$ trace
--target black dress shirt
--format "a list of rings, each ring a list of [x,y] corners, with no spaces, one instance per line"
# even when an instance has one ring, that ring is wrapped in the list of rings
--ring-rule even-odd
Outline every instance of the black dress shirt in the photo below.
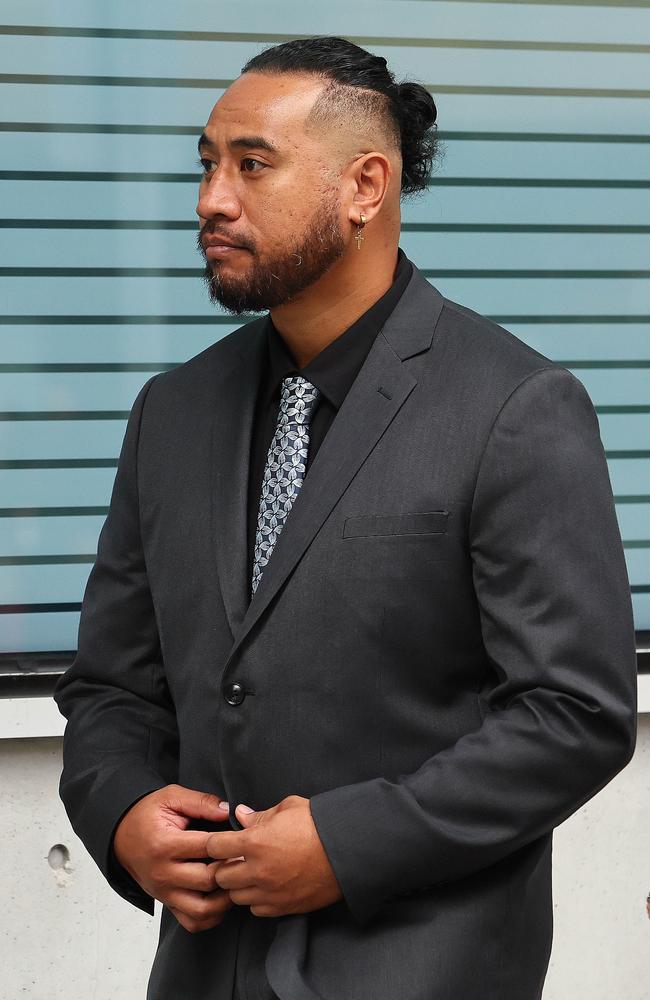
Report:
[[[306,475],[329,428],[364,362],[373,342],[398,302],[412,275],[412,265],[401,248],[398,248],[398,258],[392,286],[369,309],[304,367],[299,369],[293,356],[268,315],[267,320],[267,354],[257,398],[251,448],[248,496],[248,580],[252,580],[255,539],[262,481],[269,447],[274,436],[278,415],[282,380],[289,375],[300,374],[321,391],[310,422],[310,440],[306,466]]]
[[[363,364],[376,337],[392,312],[410,280],[413,270],[411,263],[399,247],[393,284],[366,312],[300,370],[294,358],[268,315],[267,320],[267,353],[257,397],[251,448],[248,494],[248,580],[252,579],[255,540],[261,488],[268,450],[274,435],[278,416],[282,380],[288,375],[300,374],[321,391],[310,422],[310,439],[306,468],[306,475],[326,434]],[[257,918],[242,906],[233,1000],[277,1000],[265,974],[264,963],[268,949],[273,938],[278,918]]]

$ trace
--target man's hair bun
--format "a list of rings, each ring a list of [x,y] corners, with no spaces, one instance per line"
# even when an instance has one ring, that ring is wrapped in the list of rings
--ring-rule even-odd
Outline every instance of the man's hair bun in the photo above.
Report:
[[[436,153],[437,142],[436,129],[437,109],[432,95],[421,85],[415,82],[405,81],[397,86],[397,100],[399,115],[403,165],[402,190],[405,194],[421,190],[426,187]]]

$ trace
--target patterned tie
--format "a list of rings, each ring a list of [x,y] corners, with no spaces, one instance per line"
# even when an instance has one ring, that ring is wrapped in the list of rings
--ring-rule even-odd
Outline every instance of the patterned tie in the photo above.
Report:
[[[255,545],[252,590],[254,594],[287,518],[304,480],[309,443],[309,422],[321,392],[302,376],[287,376],[282,382],[280,403],[276,430],[268,452],[262,483]]]

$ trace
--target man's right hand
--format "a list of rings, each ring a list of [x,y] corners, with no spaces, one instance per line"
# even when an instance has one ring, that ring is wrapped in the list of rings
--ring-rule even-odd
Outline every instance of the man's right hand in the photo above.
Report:
[[[113,849],[116,859],[147,893],[160,901],[173,913],[180,924],[191,933],[209,929],[221,923],[226,912],[233,904],[227,890],[215,887],[215,872],[224,862],[218,860],[208,864],[198,859],[207,858],[206,841],[212,833],[186,829],[193,818],[227,823],[228,813],[219,808],[220,799],[216,796],[173,784],[143,796],[124,814],[116,829],[113,840]]]

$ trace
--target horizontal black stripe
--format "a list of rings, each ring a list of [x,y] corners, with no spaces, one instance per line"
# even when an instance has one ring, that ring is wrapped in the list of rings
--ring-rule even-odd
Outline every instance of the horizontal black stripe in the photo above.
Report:
[[[42,555],[26,555],[0,556],[0,567],[5,566],[63,565],[84,564],[91,564],[95,562],[96,554],[70,554]],[[624,549],[650,548],[650,540],[632,540],[623,543]]]
[[[421,273],[426,277],[463,278],[492,278],[595,279],[608,278],[619,279],[644,279],[650,277],[650,269],[499,269],[477,268],[466,269],[450,268],[420,268]],[[156,277],[179,278],[199,278],[204,276],[204,268],[174,267],[0,267],[0,277],[26,277],[41,278],[48,277],[113,278],[125,277],[142,278]]]
[[[0,459],[0,470],[52,469],[106,468],[116,468],[118,463],[116,458],[93,458],[73,459],[65,458],[61,459],[46,458],[42,459]]]
[[[650,593],[650,583],[645,585],[632,585],[630,589],[632,594]]]
[[[10,314],[0,315],[0,325],[46,325],[50,326],[73,325],[77,326],[168,325],[230,325],[239,326],[257,317],[251,315],[233,316],[215,312],[214,314],[198,315],[90,315],[77,314],[49,315]]]
[[[637,360],[565,360],[555,359],[557,363],[567,368],[580,369],[641,369],[650,368],[650,360],[645,359]]]
[[[199,315],[140,315],[30,314],[10,314],[0,315],[0,325],[90,326],[155,325],[232,325],[237,327],[260,317],[252,315],[232,316],[219,313]],[[486,317],[500,324],[539,325],[642,325],[650,322],[650,314],[491,314]]]
[[[597,413],[602,415],[609,414],[641,414],[650,413],[650,405],[644,404],[628,404],[624,405],[599,405],[595,407]]]
[[[293,39],[296,35],[283,33],[252,32],[199,31],[156,29],[111,28],[18,25],[0,25],[0,34],[9,35],[31,36],[192,41],[271,43],[279,43]],[[608,43],[540,41],[500,39],[479,39],[393,36],[359,36],[347,35],[348,40],[362,46],[384,46],[449,48],[493,49],[547,51],[576,51],[630,53],[650,52],[650,46],[636,43]],[[303,37],[316,37],[308,34]]]
[[[181,183],[187,183],[198,184],[201,175],[198,171],[190,173],[111,171],[46,171],[24,170],[0,170],[0,180],[39,181],[70,181],[77,182],[86,181],[109,182]]]
[[[0,604],[0,614],[16,614],[49,613],[78,612],[81,610],[81,602],[66,602],[56,603],[46,602],[44,603],[18,604]]]
[[[88,554],[20,555],[6,556],[0,556],[0,567],[11,566],[34,566],[57,565],[92,565],[96,559],[96,553]],[[626,550],[650,547],[650,540],[634,540],[622,543]]]
[[[598,179],[562,178],[539,177],[535,178],[517,177],[432,177],[428,183],[428,187],[489,187],[570,189],[568,188],[591,189],[645,189],[650,187],[650,181],[643,179]]]
[[[545,233],[606,234],[650,234],[650,225],[575,224],[497,223],[490,224],[474,223],[403,223],[400,228],[403,233],[465,232],[470,233]],[[198,232],[197,224],[190,220],[96,219],[16,219],[0,219],[0,229],[59,230],[118,230],[189,231]]]
[[[645,144],[650,143],[650,134],[622,133],[595,133],[490,131],[442,130],[436,131],[439,139],[447,141],[462,141],[592,143],[618,143]],[[57,133],[68,134],[115,134],[200,136],[202,126],[184,125],[166,125],[111,123],[0,122],[0,132]]]
[[[128,420],[129,410],[92,410],[86,411],[78,410],[76,411],[0,411],[0,421],[26,421],[55,420],[59,421],[92,420]]]
[[[0,460],[0,469],[112,469],[117,468],[118,458],[9,458]],[[605,451],[607,458],[650,458],[650,450],[638,449],[619,451]],[[94,416],[90,418],[80,411],[76,411],[72,416],[80,420],[95,419]],[[640,407],[644,412],[650,412],[650,406]],[[638,503],[644,502],[643,499],[636,498],[633,502]],[[602,407],[595,407],[597,413]],[[59,415],[53,412],[54,419]]]
[[[650,450],[607,450],[605,454],[608,460],[618,459],[646,459],[650,458]],[[650,406],[646,409],[650,412]]]
[[[54,613],[77,612],[81,611],[81,602],[63,602],[61,603],[44,603],[5,605],[0,605],[0,614]],[[650,584],[644,585],[633,585],[629,588],[632,594],[639,593],[650,593]]]
[[[183,362],[151,362],[75,363],[0,363],[0,374],[45,373],[108,373],[131,372],[159,372],[172,370]],[[610,360],[592,359],[563,359],[555,358],[556,363],[568,368],[590,370],[610,369],[633,370],[650,368],[650,359],[615,359]]]
[[[234,80],[219,78],[160,77],[99,75],[81,74],[24,74],[2,73],[0,77],[0,83],[15,84],[81,86],[193,89],[219,90],[228,88]],[[436,94],[488,95],[499,96],[533,96],[595,98],[644,99],[650,97],[650,90],[641,88],[599,88],[475,85],[454,85],[438,83],[422,83],[424,88]]]
[[[0,83],[19,85],[29,84],[34,85],[119,87],[142,87],[219,90],[228,88],[233,81],[232,79],[211,78],[122,76],[79,74],[44,74],[28,73],[22,74],[0,73]]]
[[[444,130],[437,130],[438,138],[451,141],[511,142],[604,143],[650,143],[650,134],[620,133],[599,133],[543,132],[523,131],[519,132],[505,131],[480,131]]]
[[[129,372],[155,372],[172,370],[181,362],[116,362],[109,363],[0,363],[0,374],[15,373],[106,373]]]
[[[428,181],[428,187],[483,187],[589,189],[650,189],[650,179],[595,179],[538,177],[534,178],[508,177],[434,177]],[[38,181],[108,182],[180,183],[198,184],[201,174],[197,172],[80,171],[0,170],[0,180]]]
[[[83,410],[65,411],[51,410],[49,411],[6,411],[0,412],[0,421],[80,421],[103,420],[128,420],[129,411],[107,410]],[[629,404],[627,405],[599,405],[594,407],[598,414],[641,414],[650,413],[650,404]],[[611,452],[609,457],[647,457],[650,452]]]
[[[88,516],[106,516],[109,508],[104,506],[81,506],[77,507],[71,506],[61,506],[59,507],[22,507],[0,508],[0,517],[15,518],[37,517]]]
[[[0,122],[0,132],[56,133],[67,134],[124,134],[147,135],[190,135],[198,137],[201,133],[202,126],[162,125],[111,123],[28,122],[19,121],[12,122]]]
[[[74,554],[62,554],[60,555],[28,555],[0,556],[0,567],[5,566],[57,565],[89,564],[94,562],[96,558],[96,554],[82,554],[78,555]]]
[[[488,317],[495,322],[506,325],[526,325],[530,324],[543,325],[624,325],[632,324],[641,325],[650,322],[650,314],[630,314],[626,315],[614,314],[602,314],[598,315],[584,314],[549,314],[545,315],[525,314],[496,314]]]
[[[108,514],[109,507],[105,506],[60,506],[58,507],[22,507],[0,508],[0,518],[57,517],[83,517],[87,516],[104,517]],[[618,505],[650,504],[650,494],[637,494],[633,495],[614,495],[614,502]]]

